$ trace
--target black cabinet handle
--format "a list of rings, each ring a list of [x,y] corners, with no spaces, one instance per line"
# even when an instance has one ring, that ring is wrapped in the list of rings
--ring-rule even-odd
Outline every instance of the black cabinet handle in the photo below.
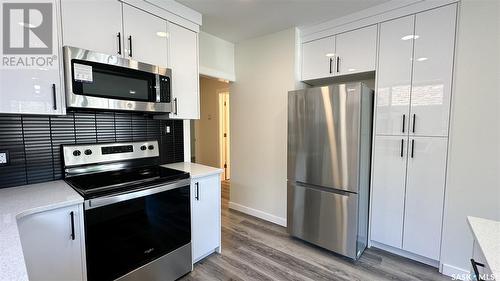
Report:
[[[416,140],[412,139],[411,150],[411,158],[414,158],[414,145],[415,147],[414,142]]]
[[[118,45],[118,49],[117,53],[120,55],[122,54],[121,49],[121,32],[118,32],[117,35]]]
[[[476,277],[476,280],[480,281],[484,281],[483,280],[480,275],[478,268],[478,266],[483,267],[485,267],[484,264],[476,262],[474,259],[470,259],[473,269],[474,273]]]
[[[332,68],[333,58],[330,57],[329,62],[329,72],[331,75],[333,71]]]
[[[70,212],[71,224],[71,236],[70,236],[72,240],[75,240],[75,235],[74,220],[74,212],[72,211]]]
[[[199,201],[199,183],[197,183],[199,182],[195,183],[196,187],[196,192],[195,199]]]
[[[416,119],[416,114],[413,114],[413,127],[412,132],[415,133],[415,129]]]
[[[340,66],[339,67],[340,63],[340,58],[341,57],[337,56],[336,65],[336,70],[338,74],[340,72],[340,68],[339,70]]]
[[[177,115],[178,113],[178,102],[177,98],[174,98],[174,115]]]
[[[403,156],[404,148],[404,139],[401,139],[401,144],[400,155],[402,159],[404,155]]]
[[[53,102],[53,109],[56,110],[57,110],[57,104],[56,89],[56,85],[54,84],[52,84],[52,88]]]
[[[132,57],[132,38],[131,34],[128,38],[129,44],[129,57]]]
[[[403,114],[402,119],[402,125],[403,123],[402,127],[402,131],[404,134],[405,130],[405,126],[406,116],[407,115]]]

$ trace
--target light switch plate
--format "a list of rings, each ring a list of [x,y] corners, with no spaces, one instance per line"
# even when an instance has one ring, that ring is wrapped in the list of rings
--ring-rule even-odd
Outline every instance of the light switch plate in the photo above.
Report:
[[[0,151],[0,166],[3,166],[8,165],[9,160],[9,156],[7,151]]]

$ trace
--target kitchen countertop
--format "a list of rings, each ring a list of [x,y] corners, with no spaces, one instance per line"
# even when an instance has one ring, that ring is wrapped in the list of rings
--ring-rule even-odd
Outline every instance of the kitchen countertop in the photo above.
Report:
[[[164,167],[173,169],[180,170],[190,173],[191,178],[194,179],[203,177],[211,175],[219,174],[223,172],[223,170],[219,168],[216,168],[199,164],[195,163],[185,162],[178,162],[180,163],[175,163],[163,165]]]
[[[0,189],[0,280],[11,281],[19,280],[26,281],[28,278],[19,234],[17,224],[18,219],[31,214],[73,205],[83,203],[84,199],[68,185],[62,180],[50,182]]]
[[[486,261],[487,265],[490,269],[494,275],[497,280],[500,276],[500,222],[486,219],[468,216],[467,220],[474,236],[475,240],[480,247]]]

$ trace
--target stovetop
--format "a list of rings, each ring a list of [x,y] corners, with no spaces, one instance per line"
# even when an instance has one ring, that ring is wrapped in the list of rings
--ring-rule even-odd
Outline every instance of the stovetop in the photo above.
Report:
[[[67,178],[64,180],[70,185],[86,199],[121,193],[144,188],[155,185],[176,181],[182,179],[189,178],[189,173],[181,171],[163,167],[157,165],[124,169],[102,172],[80,175]]]

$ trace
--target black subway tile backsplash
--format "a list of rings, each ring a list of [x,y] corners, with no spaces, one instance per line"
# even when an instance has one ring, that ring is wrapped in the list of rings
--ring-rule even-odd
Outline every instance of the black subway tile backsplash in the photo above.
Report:
[[[64,116],[1,115],[0,116],[0,151],[9,151],[9,165],[0,167],[0,188],[36,183],[60,179],[63,177],[60,148],[61,144],[121,142],[151,140],[158,140],[160,147],[160,157],[162,163],[182,162],[184,158],[183,125],[183,120],[155,120],[151,115],[135,113],[95,112],[69,112]],[[170,127],[170,133],[167,133],[167,126]]]

